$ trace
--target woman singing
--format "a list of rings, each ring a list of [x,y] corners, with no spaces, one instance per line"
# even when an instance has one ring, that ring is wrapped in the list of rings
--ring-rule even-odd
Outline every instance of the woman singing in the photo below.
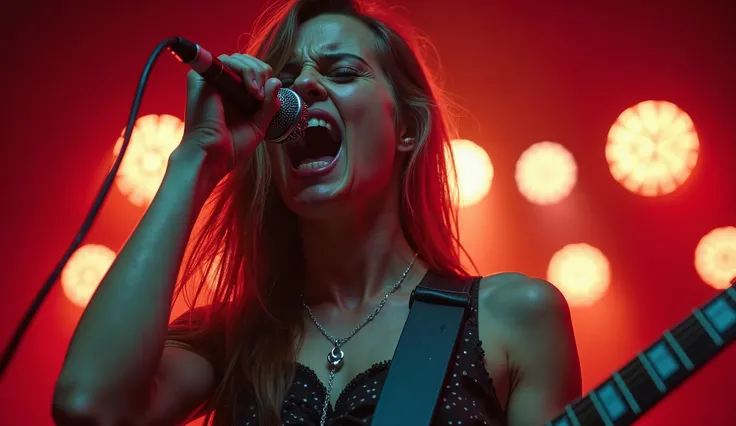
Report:
[[[214,425],[369,425],[408,312],[410,293],[428,273],[473,278],[461,264],[456,212],[448,184],[445,151],[453,134],[442,96],[425,67],[416,37],[385,10],[349,0],[297,0],[271,7],[258,22],[247,53],[219,58],[242,76],[251,95],[263,101],[260,111],[252,117],[236,117],[195,73],[189,75],[185,135],[169,161],[166,176],[156,196],[87,307],[73,336],[55,391],[52,414],[59,425],[179,425],[205,414]],[[538,426],[552,418],[581,392],[580,369],[567,304],[552,284],[517,273],[504,273],[476,279],[471,289],[472,309],[462,330],[432,424]],[[283,86],[296,91],[309,107],[310,123],[302,143],[288,146],[262,143],[265,129],[280,105],[276,93]],[[169,325],[172,299],[184,289],[203,300],[214,280],[214,294]],[[338,341],[345,360],[339,371],[331,371],[325,358]]]

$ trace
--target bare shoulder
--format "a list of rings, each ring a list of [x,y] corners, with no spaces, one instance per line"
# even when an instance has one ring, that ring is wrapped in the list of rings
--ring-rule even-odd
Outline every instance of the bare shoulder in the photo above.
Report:
[[[569,320],[569,307],[564,297],[556,287],[547,281],[514,272],[508,272],[491,275],[483,278],[480,283],[479,290],[479,310],[483,310],[496,320],[500,320],[508,325],[523,326],[540,326],[540,320],[556,320],[565,323]]]
[[[553,285],[545,280],[534,278],[518,273],[502,273],[483,278],[480,283],[478,306],[479,332],[484,345],[488,341],[501,348],[505,357],[505,377],[502,403],[506,404],[509,425],[541,424],[581,393],[581,378],[578,354],[568,305],[562,293]]]

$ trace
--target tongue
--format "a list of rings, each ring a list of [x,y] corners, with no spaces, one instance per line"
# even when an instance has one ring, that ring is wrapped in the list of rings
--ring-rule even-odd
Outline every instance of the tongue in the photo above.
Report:
[[[297,169],[318,169],[326,166],[330,164],[330,163],[334,158],[334,156],[321,156],[317,158],[307,158],[303,159]]]

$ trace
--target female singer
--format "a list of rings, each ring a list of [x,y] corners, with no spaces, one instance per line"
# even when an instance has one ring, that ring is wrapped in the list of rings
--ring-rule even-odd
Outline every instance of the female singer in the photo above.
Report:
[[[352,0],[296,0],[272,6],[258,22],[248,53],[220,57],[225,64],[242,75],[251,94],[264,102],[256,115],[237,118],[196,73],[189,76],[185,135],[170,160],[164,181],[149,208],[88,305],[73,337],[55,391],[52,414],[59,425],[176,425],[205,414],[215,425],[272,425],[280,424],[327,425],[369,424],[408,312],[409,295],[427,273],[471,277],[461,263],[455,209],[448,184],[445,151],[453,133],[443,98],[424,65],[416,36],[383,9]],[[537,426],[552,418],[582,391],[579,364],[567,304],[551,284],[513,272],[476,279],[471,289],[472,308],[448,371],[448,386],[440,396],[433,424]],[[290,146],[262,143],[265,129],[280,105],[276,93],[283,86],[296,91],[308,105],[310,120],[303,142]],[[169,325],[171,302],[175,293],[193,289],[198,307]],[[331,371],[324,357],[337,345],[345,352],[341,370]],[[198,215],[202,225],[193,233]]]

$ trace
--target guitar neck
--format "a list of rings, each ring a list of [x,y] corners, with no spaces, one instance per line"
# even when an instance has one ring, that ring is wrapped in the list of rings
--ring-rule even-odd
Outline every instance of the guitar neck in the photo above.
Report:
[[[694,312],[688,318],[664,333],[662,337],[591,392],[568,405],[563,413],[545,426],[614,426],[629,425],[637,420],[736,339],[736,289],[733,284]]]

